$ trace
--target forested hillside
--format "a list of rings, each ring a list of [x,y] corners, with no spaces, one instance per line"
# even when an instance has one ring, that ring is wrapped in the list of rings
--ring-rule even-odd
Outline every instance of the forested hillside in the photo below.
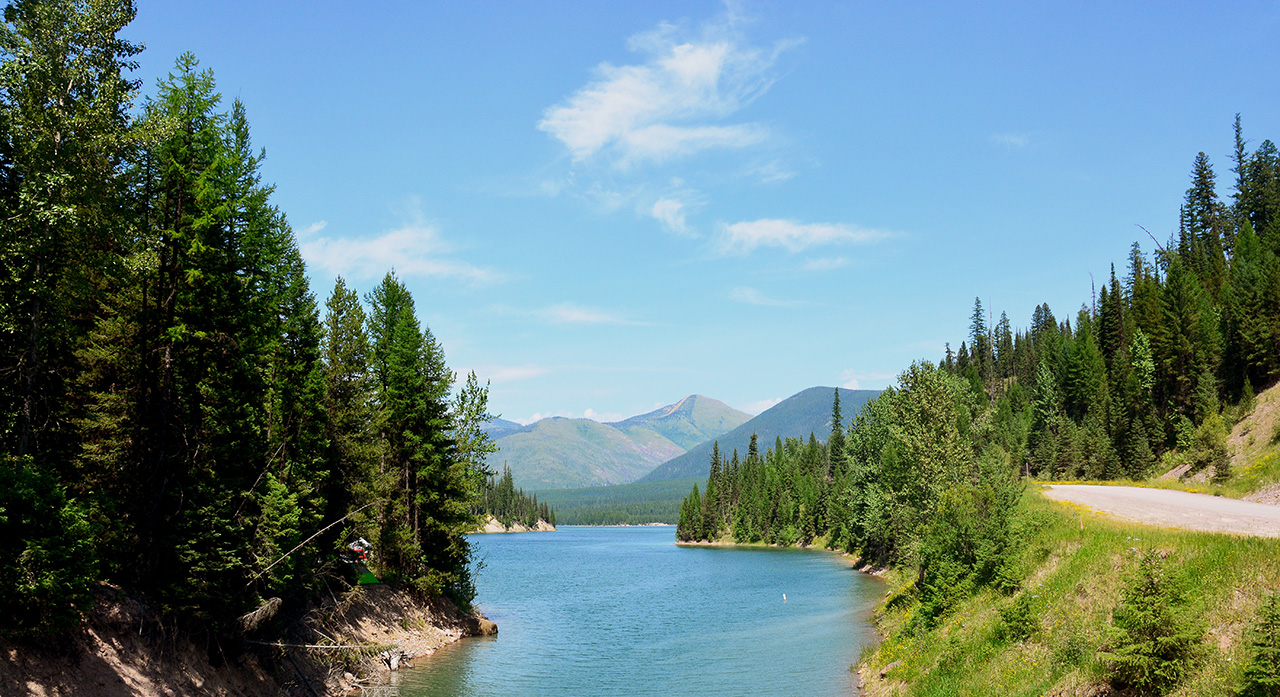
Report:
[[[813,433],[825,438],[830,428],[830,410],[834,387],[810,387],[790,396],[723,435],[708,439],[685,453],[663,463],[639,480],[648,482],[691,477],[701,478],[706,477],[714,443],[718,443],[726,458],[731,450],[745,452],[753,435],[767,443],[779,438],[806,438]],[[866,401],[875,397],[878,392],[873,390],[845,390],[842,397],[853,412],[859,409]]]
[[[132,3],[59,1],[10,3],[0,35],[0,307],[0,442],[0,634],[53,636],[77,625],[95,584],[105,580],[148,598],[168,621],[224,638],[251,609],[281,607],[281,617],[297,617],[317,595],[345,588],[339,553],[355,537],[374,541],[370,568],[383,579],[429,595],[447,593],[465,605],[474,595],[467,541],[485,476],[487,390],[472,377],[451,400],[455,379],[432,332],[418,321],[412,296],[393,273],[362,297],[339,278],[322,311],[309,284],[293,234],[260,174],[264,153],[252,143],[246,105],[222,99],[212,73],[189,54],[147,95],[129,75],[140,47],[116,35],[133,17]]]
[[[533,529],[540,521],[544,521],[552,526],[556,525],[556,514],[545,501],[539,504],[536,492],[527,496],[523,490],[515,486],[510,469],[505,467],[501,477],[491,476],[486,482],[479,511],[482,516],[491,516],[506,528],[510,528],[514,524],[519,524]]]
[[[895,628],[907,637],[932,628],[975,592],[1017,593],[1027,582],[1024,554],[1037,529],[1022,500],[1026,479],[1138,479],[1186,464],[1220,482],[1232,477],[1226,442],[1230,425],[1254,408],[1254,391],[1280,379],[1280,153],[1269,139],[1250,151],[1237,118],[1229,200],[1219,197],[1214,170],[1204,153],[1195,156],[1176,235],[1147,254],[1135,243],[1123,273],[1116,273],[1069,318],[1057,318],[1046,304],[1033,309],[1029,328],[1015,330],[1004,312],[995,322],[976,301],[967,338],[937,364],[920,360],[901,373],[897,382],[845,424],[836,401],[828,445],[789,439],[762,451],[755,442],[740,461],[714,452],[705,490],[694,489],[684,503],[677,535],[684,540],[727,538],[738,542],[819,543],[860,554],[867,561],[906,570],[913,581],[894,603],[914,609]],[[1193,653],[1141,658],[1121,653],[1142,648],[1116,644],[1092,648],[1109,653],[1098,659],[1082,647],[1067,659],[1074,665],[1098,665],[1116,687],[1135,687],[1144,694],[1163,692],[1191,667],[1161,662],[1191,660]],[[1184,625],[1170,623],[1143,628],[1149,641],[1199,642]],[[1175,598],[1160,578],[1139,580],[1152,586],[1138,595]],[[1145,683],[1135,670],[1160,672]]]
[[[508,465],[518,486],[541,490],[623,484],[634,481],[653,470],[658,465],[749,420],[750,416],[714,399],[699,395],[691,395],[675,403],[619,422],[603,423],[587,418],[549,417],[520,428],[491,431],[499,450],[495,460]]]

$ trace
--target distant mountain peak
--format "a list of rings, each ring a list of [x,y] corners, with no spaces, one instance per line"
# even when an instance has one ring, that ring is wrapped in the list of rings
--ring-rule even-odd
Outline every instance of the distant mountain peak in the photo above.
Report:
[[[676,403],[663,408],[657,418],[665,418],[685,409],[687,403],[689,405],[689,409],[693,408],[691,402],[697,398],[697,395],[690,395]]]
[[[706,476],[714,440],[718,440],[723,455],[738,447],[744,455],[752,433],[758,435],[761,448],[772,447],[778,438],[794,437],[807,440],[811,433],[823,440],[829,435],[831,427],[830,416],[835,387],[812,387],[795,394],[718,437],[690,447],[686,452],[662,464],[643,477],[639,481],[658,481],[668,479]],[[877,395],[878,391],[841,389],[842,407],[846,415],[856,414],[865,402]]]
[[[717,400],[694,394],[667,406],[617,422],[603,423],[585,419],[548,418],[518,429],[493,434],[500,451],[489,458],[491,463],[504,462],[510,466],[517,485],[528,488],[543,489],[623,483],[633,481],[659,464],[707,440],[724,434],[752,418],[750,414],[737,410]]]

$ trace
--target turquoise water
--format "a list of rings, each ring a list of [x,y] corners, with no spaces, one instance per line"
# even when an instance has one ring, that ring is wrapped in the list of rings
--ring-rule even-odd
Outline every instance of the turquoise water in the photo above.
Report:
[[[676,547],[673,527],[604,528],[566,527],[557,532],[475,536],[471,539],[485,565],[478,579],[478,608],[500,626],[497,637],[465,639],[421,660],[399,677],[400,693],[406,697],[448,696],[627,695],[855,695],[857,678],[849,669],[876,634],[866,619],[883,592],[880,582],[851,570],[838,556],[818,551],[786,549]]]

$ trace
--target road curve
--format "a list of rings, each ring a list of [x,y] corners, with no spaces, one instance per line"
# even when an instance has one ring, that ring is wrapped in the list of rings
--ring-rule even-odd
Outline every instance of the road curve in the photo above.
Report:
[[[1222,532],[1265,537],[1280,537],[1280,506],[1173,490],[1118,486],[1072,485],[1048,485],[1043,493],[1047,498],[1078,504],[1113,516],[1142,524],[1211,532]]]

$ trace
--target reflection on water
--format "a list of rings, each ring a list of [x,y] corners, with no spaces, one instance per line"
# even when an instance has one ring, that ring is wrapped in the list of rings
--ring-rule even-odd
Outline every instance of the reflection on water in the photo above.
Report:
[[[875,630],[865,621],[882,592],[878,581],[854,572],[836,556],[811,550],[684,548],[673,545],[674,528],[566,528],[559,532],[477,536],[471,539],[486,565],[478,584],[480,609],[500,626],[498,636],[467,639],[418,660],[414,668],[397,676],[404,697],[531,695],[848,695],[855,691],[856,676],[849,671],[863,646],[875,640]]]

